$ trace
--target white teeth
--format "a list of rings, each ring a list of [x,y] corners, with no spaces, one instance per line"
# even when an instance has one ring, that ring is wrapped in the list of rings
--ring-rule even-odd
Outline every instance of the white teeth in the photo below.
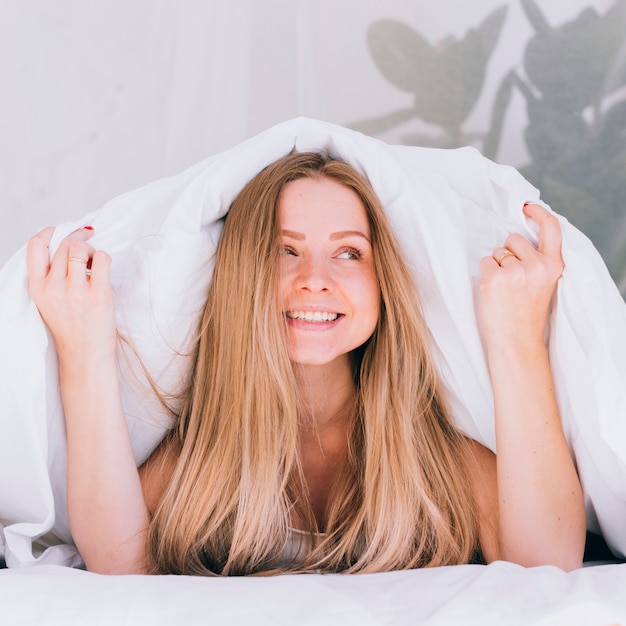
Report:
[[[305,312],[301,311],[288,311],[286,314],[288,318],[303,320],[309,322],[323,322],[336,320],[338,317],[337,313],[314,311],[316,312],[309,311]]]

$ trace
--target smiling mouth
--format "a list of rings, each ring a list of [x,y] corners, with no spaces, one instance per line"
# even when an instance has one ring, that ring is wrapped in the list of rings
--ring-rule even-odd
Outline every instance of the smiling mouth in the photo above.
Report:
[[[286,311],[285,314],[287,318],[294,320],[300,320],[308,322],[329,322],[334,321],[339,318],[341,314],[331,312],[311,311]]]

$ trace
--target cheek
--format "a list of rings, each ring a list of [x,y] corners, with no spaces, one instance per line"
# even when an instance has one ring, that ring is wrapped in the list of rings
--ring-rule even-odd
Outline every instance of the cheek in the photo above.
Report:
[[[372,304],[371,311],[372,311],[370,321],[370,334],[374,334],[373,333],[378,323],[379,318],[380,314],[380,302],[377,294],[376,301]]]
[[[368,281],[363,287],[361,291],[363,308],[367,311],[367,320],[368,328],[373,332],[377,324],[379,318],[381,305],[381,294],[377,282]]]
[[[276,286],[279,303],[287,297],[289,293],[289,285],[290,283],[288,273],[285,268],[281,268],[281,272],[280,270],[277,277]]]

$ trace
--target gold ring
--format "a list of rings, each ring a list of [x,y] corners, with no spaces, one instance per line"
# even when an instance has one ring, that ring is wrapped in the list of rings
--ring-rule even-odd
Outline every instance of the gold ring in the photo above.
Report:
[[[516,256],[512,251],[508,250],[498,259],[496,259],[497,263],[501,266],[504,259],[509,256]]]
[[[68,260],[68,262],[78,262],[82,263],[86,265],[88,264],[88,261],[78,257],[69,257]]]

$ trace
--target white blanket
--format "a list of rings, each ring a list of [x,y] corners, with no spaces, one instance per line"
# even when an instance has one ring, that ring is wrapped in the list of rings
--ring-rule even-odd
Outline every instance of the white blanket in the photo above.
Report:
[[[221,225],[219,221],[242,186],[263,167],[292,150],[328,150],[366,173],[384,204],[419,287],[439,369],[447,387],[458,423],[465,432],[495,450],[491,389],[475,317],[475,300],[480,258],[491,253],[511,231],[519,231],[535,242],[535,230],[521,212],[524,201],[538,199],[538,192],[512,168],[494,164],[472,149],[442,150],[388,145],[353,131],[319,121],[297,119],[279,125],[184,172],[114,199],[97,212],[57,228],[51,249],[69,232],[89,222],[95,227],[94,246],[107,250],[113,257],[112,274],[121,333],[131,337],[141,357],[164,390],[176,391],[189,363],[183,353],[206,293]],[[583,481],[590,528],[602,531],[615,552],[626,555],[626,307],[598,254],[586,237],[562,218],[564,269],[550,323],[550,353],[564,426]],[[55,352],[46,330],[26,291],[25,250],[19,251],[0,272],[0,423],[2,442],[0,461],[0,548],[11,567],[33,563],[74,565],[81,562],[71,543],[65,504],[66,449]],[[132,360],[120,359],[123,401],[138,464],[146,458],[168,426],[168,417],[145,385]]]

